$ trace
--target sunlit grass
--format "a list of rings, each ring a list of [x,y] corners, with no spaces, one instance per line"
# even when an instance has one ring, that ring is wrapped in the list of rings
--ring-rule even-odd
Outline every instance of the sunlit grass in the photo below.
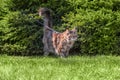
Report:
[[[119,80],[120,78],[120,57],[112,56],[95,56],[91,57],[87,56],[72,56],[67,58],[63,58],[45,57],[25,57],[7,56],[0,56],[0,80]]]

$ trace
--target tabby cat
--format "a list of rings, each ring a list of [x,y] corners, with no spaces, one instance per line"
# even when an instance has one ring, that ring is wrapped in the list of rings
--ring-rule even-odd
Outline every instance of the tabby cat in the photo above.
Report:
[[[41,8],[39,11],[39,15],[42,16],[43,16],[44,24],[44,33],[43,37],[44,51],[44,55],[48,55],[50,52],[54,53],[58,56],[63,57],[67,57],[69,55],[69,51],[72,47],[74,43],[77,39],[77,30],[75,28],[71,30],[67,29],[63,32],[61,33],[56,31],[52,29],[52,25],[50,13],[50,10],[46,8]]]

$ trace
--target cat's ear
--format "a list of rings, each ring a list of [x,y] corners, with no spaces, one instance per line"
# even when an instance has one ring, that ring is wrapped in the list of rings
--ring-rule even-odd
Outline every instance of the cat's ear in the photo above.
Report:
[[[77,27],[74,27],[73,30],[77,31]]]
[[[68,26],[64,29],[67,31],[69,31],[69,27]]]
[[[68,26],[65,28],[69,30],[69,26]]]

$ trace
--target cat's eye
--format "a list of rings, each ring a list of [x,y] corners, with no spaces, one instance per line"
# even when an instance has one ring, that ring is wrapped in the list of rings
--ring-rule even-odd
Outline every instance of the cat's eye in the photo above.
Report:
[[[72,31],[69,32],[70,34],[74,32]]]
[[[66,34],[69,35],[69,33]]]

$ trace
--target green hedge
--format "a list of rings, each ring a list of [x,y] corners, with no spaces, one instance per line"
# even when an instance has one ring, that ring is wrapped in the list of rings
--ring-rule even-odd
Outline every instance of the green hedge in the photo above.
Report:
[[[92,1],[90,0],[85,1],[79,0],[74,1],[75,11],[65,15],[66,16],[62,19],[69,25],[76,26],[78,26],[79,33],[78,34],[80,35],[79,42],[80,40],[81,44],[79,47],[80,51],[81,49],[81,54],[89,54],[93,55],[100,54],[120,54],[120,33],[119,35],[120,29],[120,7],[120,1],[118,0],[101,0],[97,1],[97,0]],[[71,1],[73,0],[69,0]]]
[[[42,24],[38,24],[40,23],[38,22],[43,23],[42,19],[38,16],[38,12],[39,7],[47,7],[51,9],[52,10],[54,29],[61,32],[65,30],[65,28],[69,26],[71,28],[75,27],[76,25],[78,29],[78,33],[79,37],[71,51],[71,53],[82,54],[88,54],[92,55],[101,54],[112,54],[119,55],[120,53],[120,5],[120,1],[118,0],[75,0],[77,1],[69,0],[62,1],[56,0],[23,0],[25,1],[17,0],[12,0],[4,1],[6,0],[1,0],[0,9],[0,50],[1,54],[18,55],[38,55],[43,54],[43,46],[42,42],[43,28]]]

